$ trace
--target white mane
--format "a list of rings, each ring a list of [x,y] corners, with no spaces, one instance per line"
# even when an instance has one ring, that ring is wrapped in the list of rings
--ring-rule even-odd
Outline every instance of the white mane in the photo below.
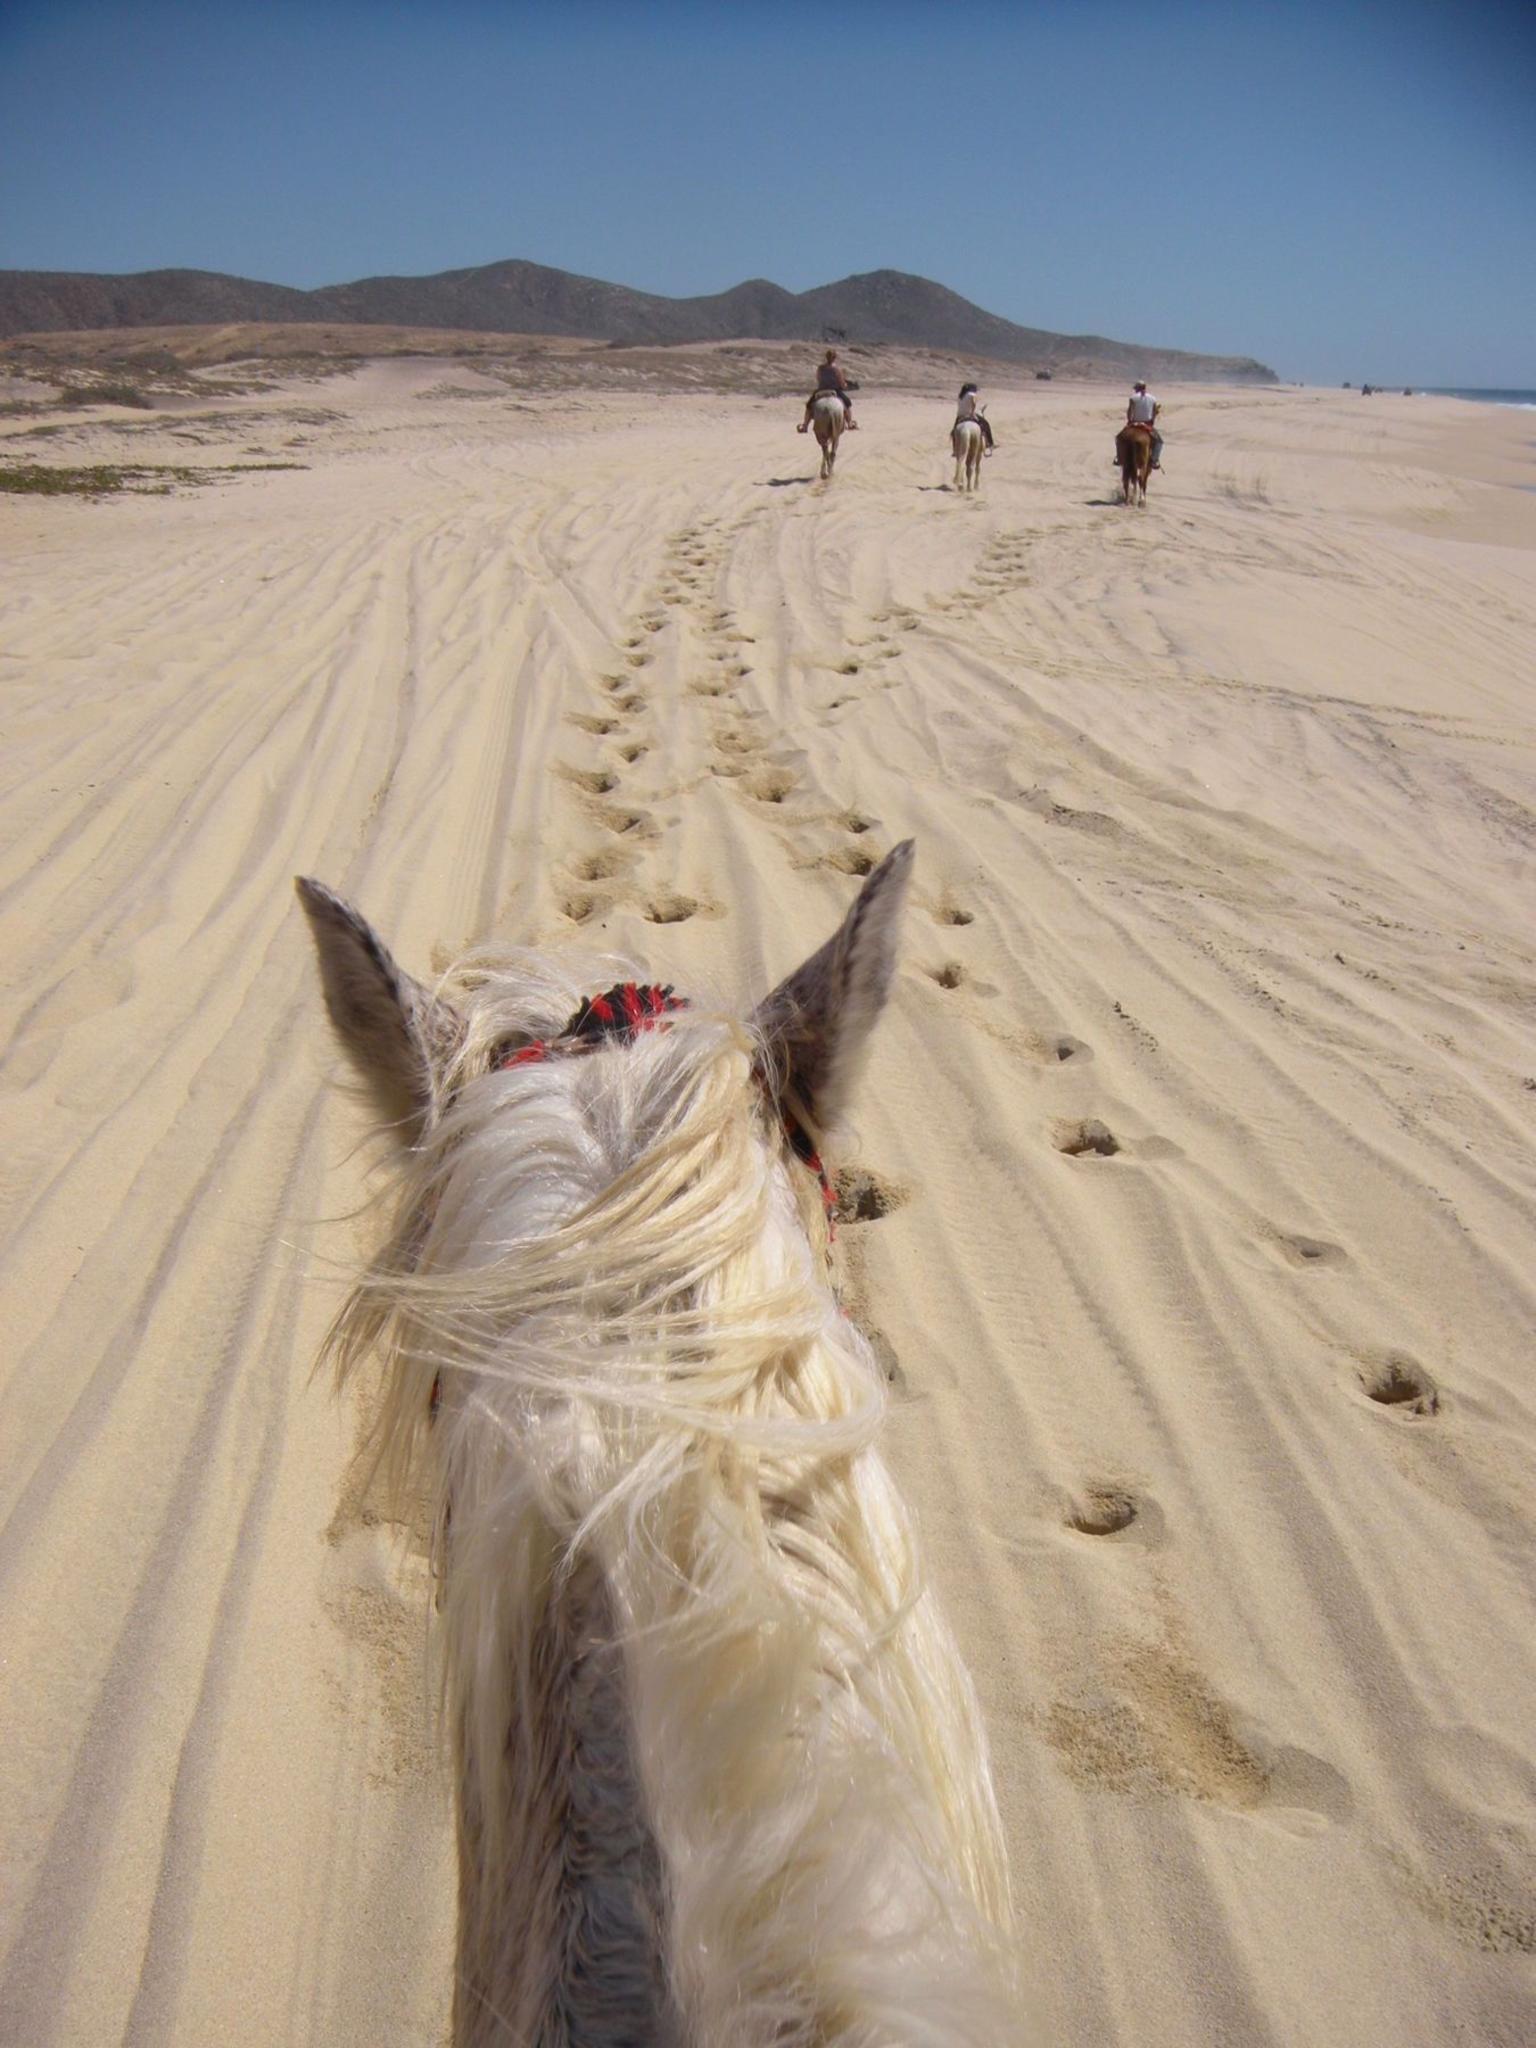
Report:
[[[689,1010],[634,1038],[498,1070],[505,1049],[556,1032],[590,989],[548,959],[479,953],[454,970],[439,992],[461,1024],[406,1165],[399,1230],[357,1289],[332,1338],[343,1373],[381,1344],[388,1364],[379,1445],[397,1484],[435,1493],[443,1665],[461,1791],[460,2043],[698,2043],[698,2048],[999,2043],[1012,2033],[1007,1875],[971,1685],[921,1575],[908,1518],[873,1447],[885,1400],[880,1370],[829,1288],[822,1200],[757,1076],[768,1054],[738,1022]]]

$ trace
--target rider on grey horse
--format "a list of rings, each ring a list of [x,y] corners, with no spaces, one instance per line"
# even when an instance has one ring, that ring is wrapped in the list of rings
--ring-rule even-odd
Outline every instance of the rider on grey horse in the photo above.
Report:
[[[848,383],[837,361],[837,349],[828,347],[822,363],[818,368],[816,388],[806,403],[804,418],[796,430],[802,433],[808,431],[816,398],[826,392],[834,392],[842,398],[847,426],[850,430],[857,430],[857,423],[852,416],[852,400]]]
[[[980,407],[977,385],[968,382],[961,387],[957,401],[956,426],[967,420],[973,420],[979,425],[983,438],[986,454],[990,455],[993,451],[995,443],[992,427]]]

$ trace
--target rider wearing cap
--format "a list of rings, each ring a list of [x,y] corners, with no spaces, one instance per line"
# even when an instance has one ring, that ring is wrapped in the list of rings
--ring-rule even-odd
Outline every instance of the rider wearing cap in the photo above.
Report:
[[[1160,402],[1149,393],[1144,380],[1138,380],[1133,387],[1133,392],[1127,406],[1126,425],[1145,425],[1152,428],[1152,469],[1159,469],[1164,438],[1155,426],[1160,410]]]
[[[857,423],[852,416],[852,400],[846,378],[837,361],[837,349],[828,347],[822,363],[818,368],[816,387],[806,404],[804,417],[796,432],[806,433],[811,423],[812,410],[818,396],[829,391],[841,396],[845,412],[847,428],[857,431]]]

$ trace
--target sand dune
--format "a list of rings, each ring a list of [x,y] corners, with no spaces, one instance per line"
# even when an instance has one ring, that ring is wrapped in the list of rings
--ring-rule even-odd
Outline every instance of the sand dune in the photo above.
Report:
[[[7,1135],[0,1641],[1,2037],[19,2044],[434,2044],[445,2032],[453,1884],[445,1791],[428,1727],[421,1573],[358,1491],[355,1418],[308,1376],[347,1262],[367,1238],[368,1153],[336,1075],[289,877],[313,871],[356,898],[419,968],[486,931],[601,938],[685,985],[753,994],[826,932],[872,857],[913,833],[921,864],[904,970],[849,1159],[871,1182],[845,1251],[894,1380],[889,1442],[985,1697],[1011,1836],[1039,2042],[1177,2048],[1527,2042],[1536,2037],[1536,1394],[1532,1381],[1536,1087],[1536,493],[1519,415],[1347,394],[1168,392],[1169,467],[1144,514],[1112,505],[1104,391],[1009,393],[979,500],[944,493],[946,409],[871,393],[827,490],[781,402],[600,396],[543,406],[438,360],[171,413],[4,429],[3,454],[54,463],[307,464],[106,503],[0,497]]]

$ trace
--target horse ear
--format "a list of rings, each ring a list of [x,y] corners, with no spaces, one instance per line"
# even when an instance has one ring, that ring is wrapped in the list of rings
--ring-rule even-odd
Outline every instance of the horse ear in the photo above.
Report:
[[[894,972],[900,920],[912,870],[915,843],[908,839],[897,846],[870,874],[840,928],[760,1005],[754,1017],[771,1061],[773,1079],[818,1131],[836,1122],[848,1106],[872,1030],[885,1006]]]
[[[327,1008],[335,1031],[378,1106],[390,1122],[410,1128],[432,1101],[432,1073],[446,1065],[463,1038],[464,1026],[459,1014],[399,968],[375,931],[358,912],[321,883],[301,876],[294,883],[315,940]]]

